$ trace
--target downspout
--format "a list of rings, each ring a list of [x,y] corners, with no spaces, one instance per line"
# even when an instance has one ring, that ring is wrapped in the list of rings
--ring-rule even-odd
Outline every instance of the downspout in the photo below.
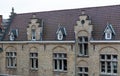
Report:
[[[41,19],[41,25],[42,31],[40,33],[40,41],[44,40],[43,39],[43,35],[44,23],[43,19]]]
[[[75,76],[77,76],[76,72],[77,73],[76,63],[77,61],[77,35],[76,37],[77,32],[75,30]]]

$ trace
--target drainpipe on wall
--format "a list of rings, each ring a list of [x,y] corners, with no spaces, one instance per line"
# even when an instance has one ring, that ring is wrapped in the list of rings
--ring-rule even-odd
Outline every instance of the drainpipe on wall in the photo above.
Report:
[[[76,58],[77,54],[77,35],[76,37],[77,32],[75,30],[75,76],[77,76],[76,72],[77,73],[76,63],[77,61],[77,56]]]

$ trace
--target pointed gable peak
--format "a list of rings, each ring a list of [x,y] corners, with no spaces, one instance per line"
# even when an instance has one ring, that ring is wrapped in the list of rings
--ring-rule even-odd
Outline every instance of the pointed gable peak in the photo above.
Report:
[[[59,23],[58,28],[56,34],[60,33],[58,32],[61,31],[63,35],[67,35],[66,30],[66,28],[60,24]]]
[[[112,28],[112,24],[107,23],[107,25],[104,31],[104,33],[112,33],[114,36],[116,34],[113,27]]]
[[[56,32],[58,41],[59,40],[63,40],[64,38],[64,36],[65,38],[67,34],[66,29],[65,27],[60,24],[59,23],[58,28]]]

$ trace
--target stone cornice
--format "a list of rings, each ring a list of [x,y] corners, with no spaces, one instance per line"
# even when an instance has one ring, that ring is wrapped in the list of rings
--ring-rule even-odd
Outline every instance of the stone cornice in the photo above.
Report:
[[[53,43],[62,44],[66,43],[64,44],[68,43],[66,44],[71,43],[75,43],[75,41],[0,41],[0,45],[2,43],[6,44],[9,43],[41,43],[39,44],[44,43],[52,43],[55,44]]]

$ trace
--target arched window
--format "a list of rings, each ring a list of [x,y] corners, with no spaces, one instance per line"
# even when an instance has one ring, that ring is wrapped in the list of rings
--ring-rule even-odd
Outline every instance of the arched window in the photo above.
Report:
[[[32,36],[31,34],[32,40],[36,40],[36,31],[37,30],[33,29],[31,31]]]

